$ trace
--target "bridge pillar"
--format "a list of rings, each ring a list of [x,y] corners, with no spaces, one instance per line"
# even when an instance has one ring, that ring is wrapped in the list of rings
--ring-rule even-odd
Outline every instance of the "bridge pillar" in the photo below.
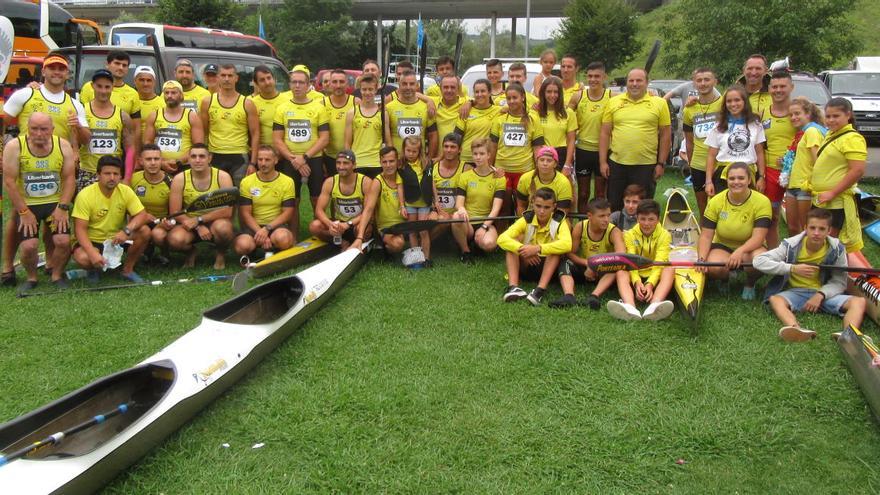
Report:
[[[411,34],[410,28],[411,22],[410,24],[410,19],[405,19],[405,48],[404,52],[408,54],[410,53],[410,43],[411,37],[410,32]]]
[[[497,15],[493,10],[490,23],[490,58],[496,58],[496,43]]]

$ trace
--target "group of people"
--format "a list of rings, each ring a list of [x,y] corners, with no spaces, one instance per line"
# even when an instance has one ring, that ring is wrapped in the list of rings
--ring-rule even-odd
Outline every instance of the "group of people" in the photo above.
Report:
[[[662,319],[670,314],[671,270],[658,268],[599,277],[585,264],[589,255],[626,250],[664,262],[671,238],[659,224],[661,207],[652,199],[672,144],[669,103],[649,90],[646,70],[632,69],[620,94],[607,88],[603,63],[588,63],[583,85],[575,56],[560,57],[560,78],[552,74],[557,56],[549,50],[541,56],[543,71],[534,80],[534,92],[526,92],[527,67],[517,62],[505,67],[498,59],[486,62],[486,78],[464,88],[449,56],[437,60],[438,84],[422,94],[411,63],[397,64],[397,89],[382,85],[379,64],[368,59],[353,89],[344,70],[329,71],[322,94],[311,88],[309,68],[298,64],[289,71],[289,91],[279,93],[273,73],[264,65],[254,68],[252,96],[237,93],[238,73],[233,65],[211,66],[213,88],[195,85],[193,63],[182,58],[157,97],[155,72],[145,65],[134,71],[135,89],[125,83],[131,60],[124,51],[113,51],[82,89],[79,102],[63,91],[70,64],[55,54],[43,63],[43,84],[16,91],[3,106],[7,118],[17,119],[21,134],[3,150],[4,183],[16,210],[6,232],[2,278],[15,284],[12,262],[17,248],[27,272],[24,290],[37,285],[37,241],[42,227],[52,282],[66,287],[63,269],[70,257],[97,277],[104,264],[104,241],[127,246],[128,256],[121,272],[129,281],[143,281],[133,268],[143,252],[162,262],[171,250],[183,252],[190,267],[195,261],[195,243],[208,240],[216,247],[215,268],[223,268],[227,248],[241,255],[287,249],[298,240],[300,191],[306,182],[314,216],[308,232],[347,249],[376,236],[390,254],[416,248],[431,266],[431,240],[449,230],[466,264],[477,251],[505,250],[510,283],[503,300],[526,299],[538,305],[552,278],[559,279],[564,293],[552,306],[576,305],[575,283],[598,282],[585,304],[598,309],[601,294],[616,284],[621,300],[608,303],[610,313],[625,319]],[[788,72],[768,73],[766,58],[756,54],[745,61],[742,81],[719,93],[713,69],[696,68],[683,111],[687,156],[701,220],[700,260],[724,262],[726,267],[708,270],[709,277],[724,279],[742,264],[753,262],[780,246],[812,246],[800,232],[826,217],[809,212],[816,206],[829,213],[828,230],[850,254],[863,247],[851,190],[864,171],[866,142],[852,127],[852,108],[846,99],[833,99],[823,111],[805,98],[791,98],[793,83]],[[203,212],[186,210],[198,196],[225,187],[239,187],[239,203]],[[403,222],[432,219],[451,220],[433,231],[392,234],[386,228]],[[801,269],[788,283],[816,285],[825,274]],[[777,225],[783,203],[792,237],[780,244]],[[752,299],[758,272],[750,270],[742,297]],[[518,286],[522,276],[537,278],[538,286],[528,293]],[[799,309],[797,301],[774,299],[773,308]],[[520,218],[508,227],[494,217],[516,213]],[[836,310],[845,312],[865,305],[846,300]],[[573,225],[568,215],[576,210],[589,218]],[[636,300],[649,303],[643,313],[635,308]]]

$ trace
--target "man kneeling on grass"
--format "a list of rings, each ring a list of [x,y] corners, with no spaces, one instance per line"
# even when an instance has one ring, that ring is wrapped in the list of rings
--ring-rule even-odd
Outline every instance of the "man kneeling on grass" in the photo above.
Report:
[[[571,250],[571,234],[563,212],[556,209],[556,198],[552,189],[542,187],[536,191],[533,203],[533,210],[525,211],[518,220],[499,236],[498,245],[506,252],[506,266],[510,285],[503,296],[505,303],[527,298],[532,305],[539,305],[549,283],[558,269],[561,258]],[[528,294],[518,286],[521,277],[525,279],[538,279],[538,286]]]
[[[613,317],[624,320],[661,320],[669,316],[674,311],[674,304],[666,299],[674,282],[674,269],[670,267],[653,266],[637,270],[630,271],[630,277],[634,292],[621,293],[621,301],[609,301],[607,305],[608,311]],[[637,225],[626,231],[624,237],[627,253],[634,254],[659,262],[668,262],[672,236],[659,224],[660,205],[653,199],[641,200],[636,210]],[[635,300],[649,303],[643,313],[639,313],[635,305]]]
[[[822,264],[847,267],[846,247],[836,238],[830,236],[832,216],[828,210],[817,208],[808,212],[806,219],[806,230],[802,233],[786,239],[775,249],[762,253],[753,260],[754,267],[763,273],[776,275],[767,286],[765,299],[784,326],[778,332],[779,337],[788,342],[802,342],[815,338],[816,332],[802,328],[793,312],[807,311],[813,313],[820,311],[843,316],[843,329],[851,325],[859,327],[863,320],[866,304],[864,298],[844,294],[847,285],[845,270],[820,270],[815,264]]]

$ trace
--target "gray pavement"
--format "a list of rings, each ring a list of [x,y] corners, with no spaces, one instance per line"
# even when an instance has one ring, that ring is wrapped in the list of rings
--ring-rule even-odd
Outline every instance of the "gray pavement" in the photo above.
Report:
[[[867,177],[876,178],[880,178],[880,142],[873,140],[869,141],[868,156],[865,175]]]

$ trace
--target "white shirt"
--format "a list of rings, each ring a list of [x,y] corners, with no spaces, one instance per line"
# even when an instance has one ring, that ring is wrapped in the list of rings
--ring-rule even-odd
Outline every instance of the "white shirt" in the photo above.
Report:
[[[6,101],[3,107],[4,114],[14,118],[18,116],[22,110],[25,103],[29,100],[33,93],[32,89],[28,87],[24,87],[14,92]],[[60,104],[64,102],[65,95],[64,91],[56,93],[49,92],[44,85],[40,85],[40,91],[44,98],[51,102]],[[76,110],[80,126],[87,128],[89,125],[86,119],[84,108],[80,102],[76,99],[71,97],[72,104]]]
[[[748,164],[757,164],[757,155],[755,145],[766,142],[763,126],[755,120],[747,125],[730,123],[727,131],[722,133],[718,130],[717,126],[710,131],[705,141],[707,147],[718,149],[716,160],[720,162],[742,162]]]

